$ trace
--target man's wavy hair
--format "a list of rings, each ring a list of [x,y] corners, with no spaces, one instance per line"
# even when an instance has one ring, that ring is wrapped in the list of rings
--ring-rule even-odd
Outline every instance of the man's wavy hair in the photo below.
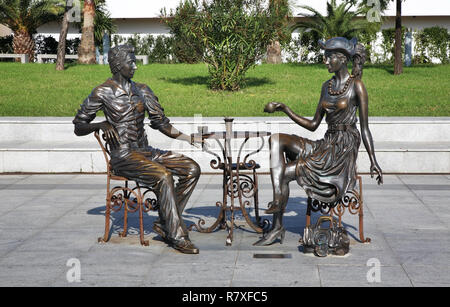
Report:
[[[135,48],[133,46],[125,44],[126,45],[120,45],[110,49],[108,53],[108,58],[110,69],[112,74],[115,74],[119,72],[121,68],[121,64],[125,61],[128,54],[130,53],[134,53],[135,52]]]

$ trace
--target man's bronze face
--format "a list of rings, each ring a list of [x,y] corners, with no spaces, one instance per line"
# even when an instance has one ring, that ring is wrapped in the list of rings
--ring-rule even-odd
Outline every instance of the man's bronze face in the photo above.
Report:
[[[121,67],[120,72],[123,77],[127,79],[131,79],[134,75],[134,74],[137,69],[136,62],[136,58],[134,53],[129,53],[126,58],[124,63],[122,63]]]

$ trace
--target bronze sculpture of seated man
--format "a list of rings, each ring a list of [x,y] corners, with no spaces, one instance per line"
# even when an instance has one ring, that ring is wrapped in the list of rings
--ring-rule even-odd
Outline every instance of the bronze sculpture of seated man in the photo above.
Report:
[[[200,167],[196,162],[189,158],[179,154],[154,148],[149,146],[144,127],[145,112],[148,113],[152,128],[158,130],[169,137],[189,142],[192,146],[194,141],[191,137],[177,130],[171,124],[153,91],[145,84],[136,83],[131,80],[137,67],[133,46],[122,45],[111,49],[108,54],[110,68],[113,76],[97,87],[92,92],[84,101],[73,121],[76,135],[80,136],[89,134],[95,131],[102,130],[110,147],[111,157],[110,164],[114,175],[122,176],[154,189],[159,199],[159,220],[154,223],[153,229],[170,245],[181,252],[195,254],[199,253],[198,248],[190,241],[187,229],[181,217],[182,212],[198,181],[200,174]],[[104,113],[107,121],[96,123],[91,123],[101,109]],[[179,177],[176,185],[173,176]]]

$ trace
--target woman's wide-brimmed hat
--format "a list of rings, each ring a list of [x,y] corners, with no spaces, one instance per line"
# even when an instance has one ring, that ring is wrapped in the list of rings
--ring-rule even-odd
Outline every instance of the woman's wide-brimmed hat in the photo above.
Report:
[[[330,39],[325,42],[321,41],[321,40],[318,42],[321,49],[332,51],[336,51],[341,52],[347,56],[347,57],[351,58],[355,55],[357,40],[356,38],[351,38],[353,39],[349,40],[343,37],[335,37]]]

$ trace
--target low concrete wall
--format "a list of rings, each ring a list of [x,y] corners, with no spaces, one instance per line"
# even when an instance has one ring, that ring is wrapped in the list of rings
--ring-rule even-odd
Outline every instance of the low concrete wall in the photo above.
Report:
[[[0,58],[5,58],[20,59],[22,64],[28,63],[29,61],[29,55],[27,54],[0,54]]]
[[[78,137],[73,134],[72,118],[15,118],[2,117],[0,121],[0,173],[11,172],[104,172],[106,168],[100,149],[93,135]],[[385,173],[450,173],[450,118],[388,118],[372,117],[370,121],[370,128],[375,144],[376,156],[381,167]],[[323,122],[315,132],[309,132],[285,117],[261,117],[257,118],[235,118],[233,130],[266,131],[294,134],[312,139],[319,139],[323,137],[327,127]],[[146,130],[150,144],[155,147],[179,152],[191,157],[199,163],[203,172],[215,172],[210,166],[211,155],[180,141],[171,139],[147,126]],[[221,131],[225,130],[223,118],[171,118],[173,126],[186,133],[196,132],[198,126],[208,126],[210,131]],[[252,158],[262,165],[261,171],[269,172],[269,154],[266,136],[263,149]],[[363,144],[361,144],[358,162],[359,172],[368,172],[370,164]],[[242,157],[258,148],[262,140],[253,138],[244,146]],[[233,144],[233,155],[237,156],[239,146],[238,141]],[[219,153],[220,147],[211,141],[211,149]],[[96,121],[105,120],[97,117]]]
[[[37,63],[42,64],[44,61],[44,59],[57,59],[57,54],[39,54],[37,57]],[[148,56],[146,55],[136,55],[136,59],[143,61],[143,65],[148,65],[149,63]],[[78,60],[78,55],[67,55],[66,53],[65,58],[66,59],[74,59]],[[103,55],[101,55],[100,54],[98,63],[103,63]],[[0,56],[1,58],[1,54]]]

